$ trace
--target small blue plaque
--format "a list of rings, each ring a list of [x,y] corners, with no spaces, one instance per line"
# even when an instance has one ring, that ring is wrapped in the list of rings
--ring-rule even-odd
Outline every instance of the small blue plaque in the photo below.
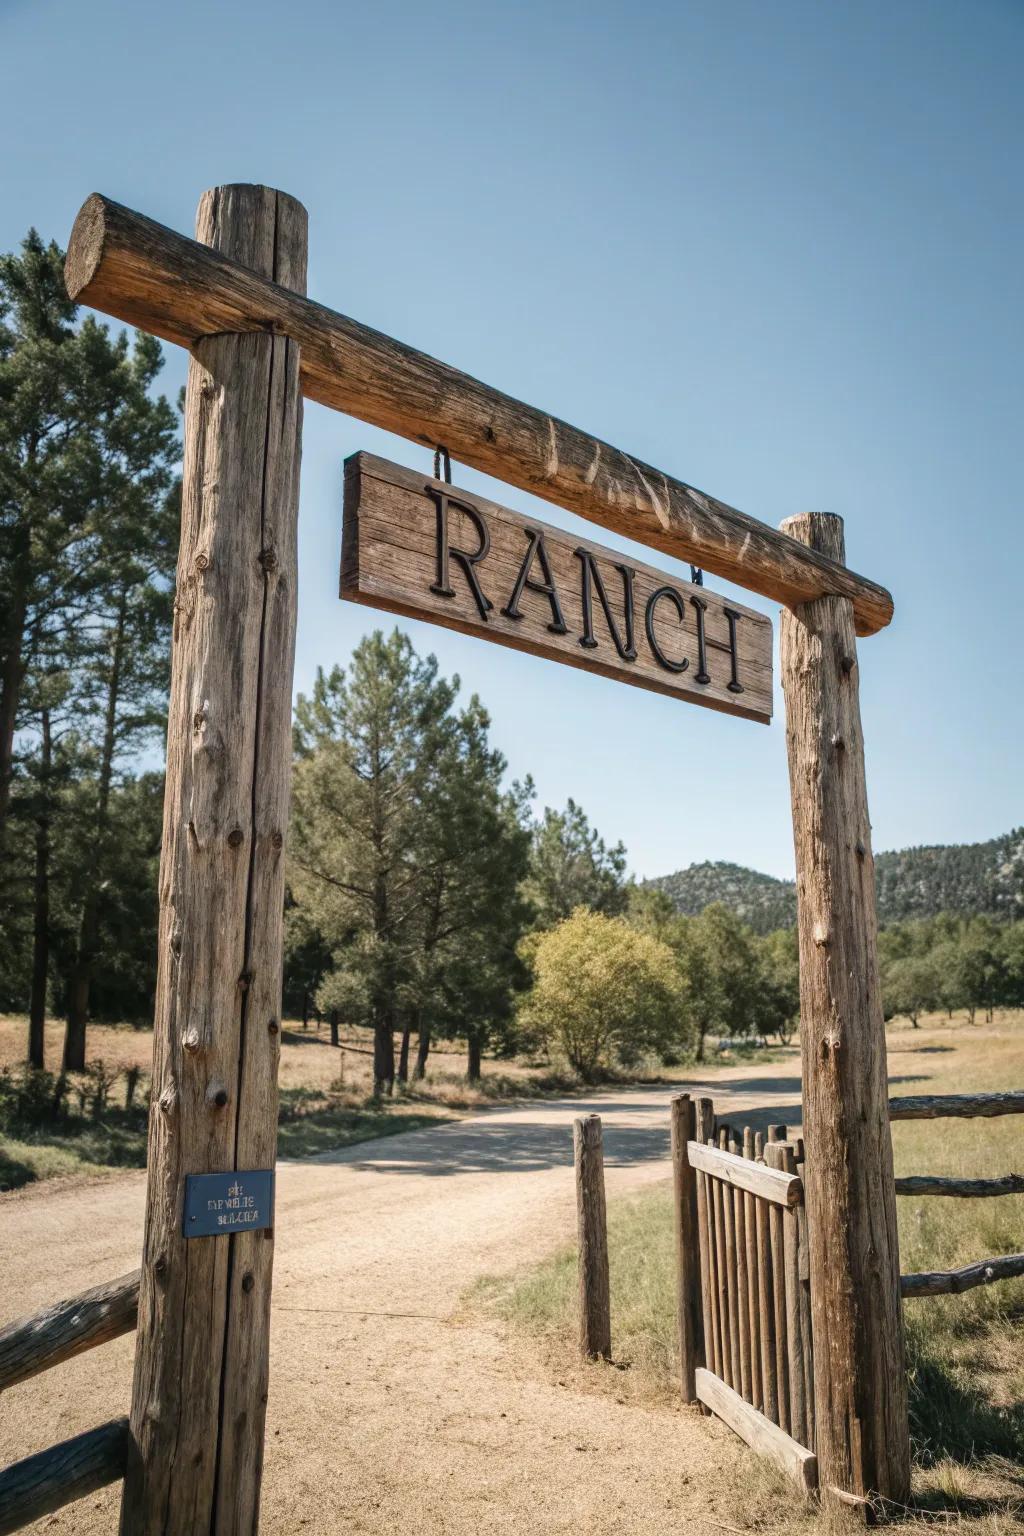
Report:
[[[234,1171],[186,1176],[183,1224],[183,1234],[186,1239],[212,1235],[229,1235],[234,1232],[264,1229],[273,1226],[274,1170],[250,1171]]]

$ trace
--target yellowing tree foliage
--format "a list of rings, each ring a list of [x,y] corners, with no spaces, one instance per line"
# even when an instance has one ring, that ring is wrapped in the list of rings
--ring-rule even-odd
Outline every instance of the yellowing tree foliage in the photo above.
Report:
[[[686,988],[673,952],[666,944],[621,920],[582,908],[540,937],[533,954],[534,985],[521,1006],[520,1019],[529,1033],[562,1053],[579,1076],[590,1081],[603,1067],[632,1065],[646,1055],[676,1055],[692,1046],[693,1035]]]

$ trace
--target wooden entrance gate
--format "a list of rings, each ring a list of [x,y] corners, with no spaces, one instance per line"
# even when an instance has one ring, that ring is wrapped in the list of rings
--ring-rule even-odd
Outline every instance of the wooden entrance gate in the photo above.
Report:
[[[889,624],[894,604],[885,588],[846,568],[841,518],[805,513],[776,530],[634,457],[306,297],[306,213],[294,199],[265,187],[224,186],[204,195],[193,240],[96,194],[82,206],[69,242],[66,276],[70,297],[190,350],[160,892],[160,936],[146,1218],[130,1428],[96,1432],[91,1486],[125,1473],[122,1536],[254,1533],[258,1523],[268,1371],[273,1225],[192,1238],[182,1228],[187,1183],[212,1174],[225,1180],[224,1197],[245,1200],[244,1179],[273,1170],[276,1138],[284,865],[291,755],[290,715],[296,610],[298,480],[303,396],[453,457],[624,535],[782,603],[781,657],[797,868],[805,1136],[815,1152],[806,1169],[810,1303],[820,1357],[814,1376],[816,1444],[823,1486],[906,1501],[910,1467],[895,1205],[876,938],[874,884],[859,708],[856,640]],[[670,582],[643,594],[643,624],[632,634],[634,570],[618,564],[629,619],[615,645],[634,682],[651,652],[659,669],[711,691],[708,646],[732,660],[719,705],[743,713],[742,614],[718,603],[725,632],[710,636],[708,598]],[[478,599],[481,634],[495,606],[475,581],[487,537],[479,507],[434,480],[426,488],[437,509],[439,562],[423,587],[448,603],[446,507],[461,506],[479,540],[450,549]],[[541,552],[545,530],[531,528],[501,614],[515,626],[524,592],[550,604],[547,646],[567,632]],[[597,602],[612,625],[597,565],[608,553],[583,545],[571,552],[580,584],[579,644],[593,656]],[[36,1458],[33,1485],[50,1509],[73,1497],[82,1480],[50,1480]],[[681,635],[696,646],[692,662],[678,651]],[[703,1170],[713,1195],[724,1180]],[[529,578],[534,555],[545,581]]]

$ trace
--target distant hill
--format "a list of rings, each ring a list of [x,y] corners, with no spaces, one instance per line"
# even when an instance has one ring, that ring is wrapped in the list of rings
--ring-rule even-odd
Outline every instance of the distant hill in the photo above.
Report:
[[[1024,918],[1024,827],[983,843],[914,848],[878,854],[875,860],[879,918],[882,923],[933,916],[944,911],[968,915],[984,914]],[[713,902],[722,902],[760,933],[794,924],[796,917],[795,884],[728,862],[705,862],[643,883],[667,892],[679,912],[695,916]]]

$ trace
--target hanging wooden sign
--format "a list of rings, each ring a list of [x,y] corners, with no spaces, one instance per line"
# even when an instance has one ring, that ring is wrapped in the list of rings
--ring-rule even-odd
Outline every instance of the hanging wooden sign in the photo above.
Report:
[[[772,627],[768,617],[695,585],[462,490],[368,454],[359,453],[346,460],[341,598],[429,621],[722,711],[768,724],[772,710]]]

